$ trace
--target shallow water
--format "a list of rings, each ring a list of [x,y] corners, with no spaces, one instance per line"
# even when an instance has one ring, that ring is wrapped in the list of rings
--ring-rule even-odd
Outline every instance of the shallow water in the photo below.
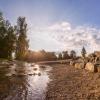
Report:
[[[22,62],[18,62],[15,64],[3,65],[1,66],[0,64],[0,100],[44,100],[45,98],[46,89],[49,82],[50,81],[49,76],[49,72],[51,69],[51,67],[49,66],[44,65],[40,66],[40,65],[33,64]]]

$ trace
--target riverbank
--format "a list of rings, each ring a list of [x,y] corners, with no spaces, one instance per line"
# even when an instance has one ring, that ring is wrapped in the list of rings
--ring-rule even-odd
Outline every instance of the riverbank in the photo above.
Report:
[[[46,97],[46,100],[100,100],[100,73],[91,73],[87,71],[84,69],[76,69],[73,67],[66,64],[55,64],[51,65],[52,67],[52,69],[50,73],[50,77],[52,80],[48,85],[48,89]]]

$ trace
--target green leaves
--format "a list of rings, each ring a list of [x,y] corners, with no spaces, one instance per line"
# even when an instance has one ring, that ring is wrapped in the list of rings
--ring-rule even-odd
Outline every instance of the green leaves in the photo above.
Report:
[[[16,58],[18,59],[22,59],[24,56],[28,48],[28,43],[27,36],[26,32],[27,34],[27,26],[26,22],[25,17],[19,17],[17,21],[17,25],[16,26],[12,26],[9,21],[10,20],[5,20],[1,12],[0,13],[0,58],[2,58],[11,59],[12,57],[12,53],[16,52],[14,53],[16,53]]]
[[[16,29],[18,30],[16,30],[18,37],[17,38],[16,45],[17,43],[16,48],[16,59],[18,59],[22,60],[24,58],[28,48],[28,44],[27,35],[27,26],[26,22],[25,17],[19,17],[17,21],[17,24]]]

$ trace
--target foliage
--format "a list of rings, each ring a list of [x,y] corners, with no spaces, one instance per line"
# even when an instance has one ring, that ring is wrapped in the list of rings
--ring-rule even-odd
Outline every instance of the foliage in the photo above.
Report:
[[[64,51],[62,52],[63,56],[63,59],[68,59],[69,57],[68,51]]]
[[[83,58],[85,58],[86,54],[85,46],[84,48],[83,46],[81,53]]]
[[[73,50],[71,50],[70,53],[70,58],[75,59],[76,57],[76,52]]]
[[[60,54],[59,52],[58,56],[58,60],[62,60],[63,57],[61,52]]]
[[[16,32],[17,32],[17,36],[16,49],[16,59],[20,59],[20,60],[24,58],[26,53],[28,49],[28,45],[27,34],[27,26],[26,22],[25,17],[19,17],[17,21]]]
[[[27,34],[27,26],[26,22],[25,17],[19,17],[17,21],[17,25],[15,27],[11,25],[9,21],[4,19],[3,15],[0,11],[0,58],[2,58],[11,59],[12,57],[12,55],[15,51],[16,55],[16,58],[19,59],[23,59],[26,53],[28,48],[28,43],[27,36],[26,32]]]
[[[31,51],[29,50],[26,55],[25,60],[31,62],[32,62],[36,61],[34,62],[39,61],[47,61],[56,60],[57,58],[55,54],[55,52],[46,52],[45,50],[41,50],[37,52],[33,51]]]
[[[0,13],[0,58],[4,58],[11,59],[12,55],[12,53],[13,53],[15,49],[15,44],[14,46],[16,39],[16,34],[14,33],[14,29],[11,25],[9,21],[4,19],[2,13]]]

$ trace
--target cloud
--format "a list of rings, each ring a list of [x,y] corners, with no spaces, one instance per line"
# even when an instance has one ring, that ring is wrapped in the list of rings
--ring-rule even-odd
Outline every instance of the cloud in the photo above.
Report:
[[[65,24],[65,26],[63,26],[62,27],[62,22],[61,25],[57,24],[59,25],[56,24],[52,26],[50,26],[54,28],[52,29],[54,30],[50,32],[54,33],[53,36],[55,39],[59,41],[63,44],[64,44],[65,49],[71,50],[72,49],[76,50],[77,51],[81,50],[82,47],[85,46],[88,52],[92,52],[96,50],[100,50],[100,30],[93,27],[87,26],[77,26],[73,28],[71,27],[70,22],[69,24]],[[53,26],[57,25],[55,26],[61,26],[59,29],[58,27],[59,31],[56,30],[58,29],[54,27]],[[66,32],[63,28],[63,27],[65,28],[66,25]],[[67,23],[68,23],[68,22],[64,22]]]
[[[50,30],[58,31],[62,31],[60,30],[65,31],[71,30],[71,26],[70,23],[66,22],[60,22],[62,23],[58,23],[48,27]]]
[[[37,45],[39,50],[40,47],[45,49],[48,50],[70,50],[75,49],[73,50],[80,51],[84,45],[85,47],[88,52],[92,52],[96,50],[100,50],[100,30],[94,27],[88,26],[78,26],[72,27],[71,23],[67,22],[60,22],[62,23],[57,23],[44,27],[36,27],[32,28],[32,34],[30,35],[31,46],[33,48],[37,47]],[[38,43],[38,39],[39,41],[39,46]],[[31,45],[35,44],[34,45],[34,46]],[[33,40],[32,42],[31,40]],[[34,43],[34,39],[35,41]]]

